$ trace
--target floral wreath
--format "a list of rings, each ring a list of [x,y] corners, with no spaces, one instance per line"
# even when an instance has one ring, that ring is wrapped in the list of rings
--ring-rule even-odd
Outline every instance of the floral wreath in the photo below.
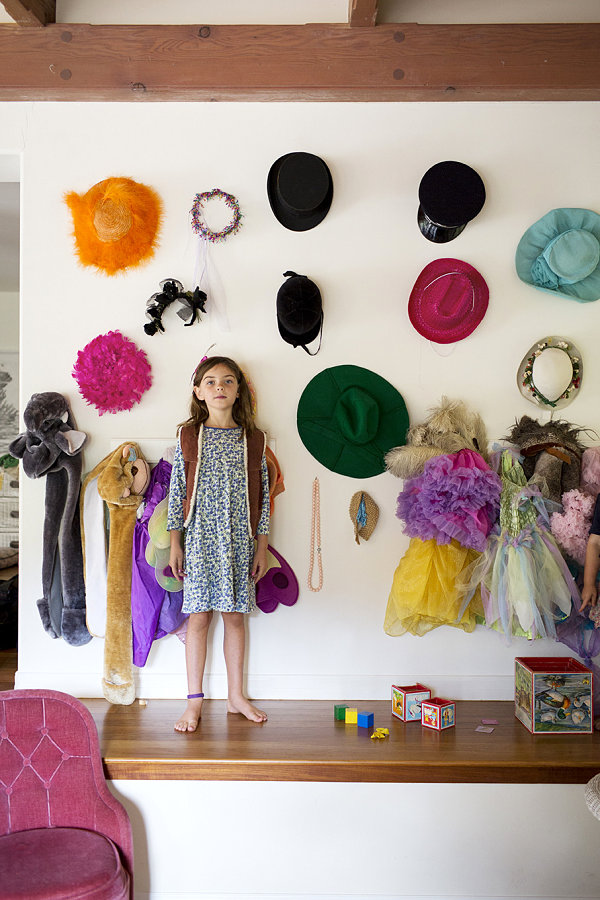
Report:
[[[221,242],[231,235],[237,233],[241,225],[242,214],[240,209],[238,200],[232,195],[216,188],[210,191],[196,194],[191,211],[193,231],[203,239],[212,243]],[[221,199],[233,212],[233,219],[219,232],[212,231],[208,226],[204,217],[203,210],[204,204],[208,201],[216,198]]]
[[[567,405],[572,399],[571,395],[579,390],[581,384],[583,367],[580,354],[575,345],[565,339],[549,337],[535,343],[522,362],[519,368],[519,386],[521,393],[533,402],[545,407],[557,408]],[[548,400],[535,385],[533,378],[533,366],[536,359],[540,356],[542,352],[550,348],[560,349],[567,353],[570,358],[572,369],[572,377],[566,388],[556,400]]]

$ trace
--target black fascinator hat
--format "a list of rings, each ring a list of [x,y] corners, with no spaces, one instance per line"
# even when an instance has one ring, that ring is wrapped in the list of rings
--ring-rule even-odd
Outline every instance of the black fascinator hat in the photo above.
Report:
[[[329,168],[320,157],[306,152],[292,152],[281,157],[271,166],[267,181],[267,191],[270,205],[275,216],[284,227],[294,231],[303,231],[312,229],[324,219],[330,208],[333,195],[333,181]]]
[[[299,275],[292,271],[288,271],[283,274],[287,279],[278,290],[277,299],[277,319],[280,335],[288,343],[295,347],[300,346],[310,355],[315,355],[320,348],[321,340],[316,351],[312,354],[305,346],[322,333],[323,314],[321,293],[317,285],[305,275]]]
[[[471,220],[480,212],[484,204],[486,196],[484,184],[478,173],[468,165],[455,161],[443,161],[431,167],[424,175],[419,186],[419,206],[417,218],[419,227],[423,235],[432,242],[441,243],[450,241],[457,237]]]

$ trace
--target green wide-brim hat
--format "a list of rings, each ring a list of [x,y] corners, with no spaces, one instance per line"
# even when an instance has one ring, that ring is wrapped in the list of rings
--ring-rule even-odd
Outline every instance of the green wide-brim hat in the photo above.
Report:
[[[299,400],[297,412],[297,426],[302,441],[308,451],[325,467],[337,473],[358,478],[375,476],[385,471],[385,454],[393,447],[405,444],[409,421],[406,405],[400,393],[386,380],[370,370],[355,365],[342,365],[326,369],[314,377],[305,388]]]
[[[541,290],[581,302],[591,302],[600,299],[600,215],[591,210],[582,208],[558,208],[550,211],[526,230],[517,247],[515,258],[516,271],[521,280]]]

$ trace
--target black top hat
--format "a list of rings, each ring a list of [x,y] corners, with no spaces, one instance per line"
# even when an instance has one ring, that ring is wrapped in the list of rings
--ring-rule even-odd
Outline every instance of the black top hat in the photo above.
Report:
[[[422,178],[419,188],[418,224],[421,231],[428,240],[439,243],[451,241],[463,231],[467,223],[479,213],[485,202],[485,189],[482,179],[476,171],[464,163],[453,161],[443,161],[430,168]]]
[[[322,300],[319,289],[315,283],[306,276],[288,270],[284,275],[287,279],[278,290],[277,299],[277,317],[279,332],[283,339],[295,347],[300,346],[310,355],[316,355],[321,346],[312,354],[305,345],[313,341],[322,330],[323,319]]]
[[[287,228],[294,231],[303,231],[311,229],[320,223],[328,213],[333,198],[333,182],[331,174],[326,164],[320,157],[304,152],[292,152],[281,157],[272,165],[268,175],[267,184],[268,197],[272,210],[279,222]]]

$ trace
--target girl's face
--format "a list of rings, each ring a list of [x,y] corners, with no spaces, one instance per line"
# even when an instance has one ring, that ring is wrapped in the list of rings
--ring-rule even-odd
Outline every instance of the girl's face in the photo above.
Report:
[[[203,375],[200,384],[194,386],[194,393],[198,400],[205,402],[209,411],[215,410],[231,410],[239,394],[237,379],[231,370],[224,364],[217,364]]]

